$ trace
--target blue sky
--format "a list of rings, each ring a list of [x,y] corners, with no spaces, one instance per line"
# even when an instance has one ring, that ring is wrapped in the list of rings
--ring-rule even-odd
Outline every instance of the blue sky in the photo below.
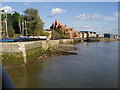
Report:
[[[39,14],[44,22],[45,22],[45,26],[44,27],[45,29],[50,27],[50,25],[55,21],[53,20],[58,19],[64,25],[66,25],[73,28],[78,31],[82,31],[86,30],[91,31],[95,31],[102,34],[103,33],[109,32],[112,33],[117,33],[118,29],[117,12],[118,14],[118,3],[116,2],[73,2],[75,3],[71,2],[6,2],[2,3],[3,8],[4,7],[6,6],[9,7],[9,11],[11,7],[11,11],[16,11],[20,13],[20,14],[24,14],[23,11],[28,8],[33,8],[38,9],[39,13]]]

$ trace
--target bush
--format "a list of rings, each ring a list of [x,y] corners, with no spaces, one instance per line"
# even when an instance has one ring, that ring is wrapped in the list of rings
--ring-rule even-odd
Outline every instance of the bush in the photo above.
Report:
[[[49,36],[49,33],[47,32],[41,31],[39,36]]]
[[[53,39],[61,39],[70,38],[69,32],[68,34],[65,34],[61,31],[63,30],[56,29],[54,30],[52,30],[52,35]]]

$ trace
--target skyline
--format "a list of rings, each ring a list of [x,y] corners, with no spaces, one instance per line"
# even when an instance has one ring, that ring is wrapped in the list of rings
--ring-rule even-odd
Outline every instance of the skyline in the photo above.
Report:
[[[58,19],[64,25],[66,25],[70,27],[75,29],[77,31],[94,31],[101,34],[106,33],[112,33],[117,34],[118,32],[118,21],[117,17],[118,11],[118,3],[116,2],[81,2],[73,2],[75,3],[67,2],[47,2],[12,2],[3,2],[2,5],[3,8],[11,12],[14,11],[18,12],[21,14],[23,14],[23,11],[28,8],[33,8],[38,9],[39,13],[39,14],[41,18],[45,23],[44,29],[48,29],[54,21],[56,19]]]

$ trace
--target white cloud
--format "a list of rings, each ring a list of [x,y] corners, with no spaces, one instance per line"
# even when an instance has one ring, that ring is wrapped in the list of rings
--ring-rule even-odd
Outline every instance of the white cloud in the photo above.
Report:
[[[120,23],[120,12],[116,12],[115,11],[114,16],[116,16],[117,19]]]
[[[49,17],[53,17],[57,15],[57,14],[64,13],[67,11],[59,8],[53,8],[51,14],[50,13]]]
[[[112,14],[115,16],[118,16],[118,12],[116,12]]]
[[[29,5],[29,2],[25,2],[25,3],[22,4],[26,6]]]
[[[53,6],[46,6],[45,8],[49,9],[50,8]]]
[[[6,14],[7,13],[12,13],[14,10],[10,7],[12,6],[5,6],[1,8],[0,9],[0,10],[4,10]]]
[[[117,20],[117,18],[115,17],[113,17],[101,15],[98,13],[88,14],[85,13],[81,14],[75,17],[76,20],[109,20],[114,21],[112,20]]]
[[[117,22],[118,18],[114,17],[104,16],[104,18],[102,19],[112,21],[116,20]]]
[[[95,30],[93,31],[100,30],[104,29],[104,27],[100,26],[91,26],[85,25],[83,26],[76,26],[72,28],[75,28],[77,30],[83,31],[82,30],[92,31]]]
[[[83,14],[79,14],[81,15],[75,17],[75,19],[80,20],[86,20],[95,19],[99,19],[103,18],[103,16],[98,14],[99,13],[94,13],[93,15],[84,13]]]
[[[120,12],[115,12],[114,15],[115,16],[117,17],[120,16]]]

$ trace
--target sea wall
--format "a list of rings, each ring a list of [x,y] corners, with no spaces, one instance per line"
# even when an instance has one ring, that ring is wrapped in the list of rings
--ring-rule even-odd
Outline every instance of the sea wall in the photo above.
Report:
[[[58,48],[59,44],[69,44],[80,41],[81,40],[75,39],[61,39],[59,40],[44,40],[38,41],[22,42],[8,42],[0,43],[0,47],[3,49],[1,49],[2,57],[2,64],[5,66],[9,66],[13,65],[11,66],[15,65],[13,66],[17,65],[28,64],[26,63],[33,62],[31,61],[38,57],[47,50],[47,49],[52,47],[53,48]]]

